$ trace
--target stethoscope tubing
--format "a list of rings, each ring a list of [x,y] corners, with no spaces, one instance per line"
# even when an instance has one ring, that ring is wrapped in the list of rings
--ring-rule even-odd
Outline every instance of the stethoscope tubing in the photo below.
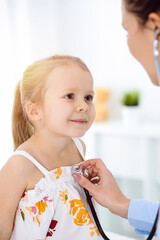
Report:
[[[87,200],[93,216],[95,222],[98,229],[100,233],[103,238],[103,239],[108,240],[110,240],[106,235],[103,230],[100,223],[96,212],[94,207],[89,193],[87,189],[86,191],[85,187],[84,190]],[[155,221],[152,228],[150,233],[146,240],[150,240],[154,237],[157,227],[158,220],[159,216],[159,208],[156,216]]]
[[[87,191],[84,187],[84,191],[86,195],[87,200],[93,216],[95,222],[98,229],[100,233],[103,238],[103,239],[108,240],[110,240],[105,234],[102,228],[98,218],[97,215],[97,214],[94,207],[89,193],[88,190]]]
[[[150,240],[154,237],[157,227],[157,225],[159,217],[159,208],[154,222],[154,223],[150,233],[147,239],[145,240]]]
[[[84,187],[84,190],[88,203],[94,219],[96,225],[99,231],[99,232],[103,238],[103,239],[108,240],[110,240],[106,235],[103,230],[100,223],[96,212],[91,199],[89,192]],[[72,175],[75,171],[75,173],[81,174],[85,177],[88,178],[89,175],[88,172],[87,168],[81,167],[83,166],[79,167],[79,164],[77,164],[72,166]],[[157,227],[157,225],[159,217],[159,208],[157,214],[157,215],[155,219],[155,221],[152,228],[150,233],[147,239],[145,240],[150,240],[154,237]],[[155,54],[155,52],[154,51],[154,55],[158,55],[157,54],[157,53]],[[159,65],[159,69],[160,71],[160,67]],[[155,50],[155,48],[153,49]],[[159,53],[158,54],[159,56]]]

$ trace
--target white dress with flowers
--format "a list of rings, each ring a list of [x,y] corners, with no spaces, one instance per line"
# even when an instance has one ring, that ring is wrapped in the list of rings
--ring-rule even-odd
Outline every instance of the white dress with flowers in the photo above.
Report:
[[[71,166],[60,167],[50,171],[48,171],[41,165],[30,155],[26,152],[17,150],[12,155],[23,155],[35,164],[45,176],[36,184],[35,188],[24,193],[21,199],[16,213],[14,229],[10,240],[45,240],[43,239],[52,240],[87,240],[94,239],[92,240],[102,239],[94,222],[84,191],[73,178],[71,172]],[[72,138],[83,158],[84,158],[82,143],[76,138]]]

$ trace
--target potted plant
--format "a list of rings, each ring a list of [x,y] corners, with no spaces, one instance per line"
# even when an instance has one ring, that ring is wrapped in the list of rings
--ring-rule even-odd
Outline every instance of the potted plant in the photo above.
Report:
[[[140,91],[138,90],[131,90],[129,91],[125,91],[127,92],[123,93],[121,100],[122,108],[122,117],[124,122],[128,124],[137,123],[140,119],[141,112],[140,107]]]

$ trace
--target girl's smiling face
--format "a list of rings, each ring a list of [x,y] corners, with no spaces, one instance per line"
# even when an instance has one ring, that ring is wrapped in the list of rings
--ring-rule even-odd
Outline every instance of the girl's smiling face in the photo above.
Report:
[[[61,66],[54,69],[49,75],[45,85],[46,90],[45,92],[43,105],[41,109],[41,126],[46,133],[56,134],[71,137],[82,137],[89,128],[93,122],[95,117],[95,110],[93,102],[94,93],[93,90],[93,80],[91,75],[89,72],[82,69],[75,64],[66,64],[68,65]]]

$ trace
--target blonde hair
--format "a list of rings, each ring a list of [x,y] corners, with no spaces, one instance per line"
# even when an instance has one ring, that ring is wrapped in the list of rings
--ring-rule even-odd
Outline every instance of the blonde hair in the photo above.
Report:
[[[14,150],[33,135],[34,131],[34,127],[28,118],[25,108],[27,102],[34,102],[39,103],[44,95],[44,88],[45,82],[50,72],[57,67],[66,65],[75,64],[85,71],[90,72],[88,68],[82,60],[76,57],[64,55],[56,55],[51,57],[40,60],[35,62],[26,69],[23,75],[23,78],[18,83],[16,87],[13,107],[12,116],[12,133],[14,146]]]

